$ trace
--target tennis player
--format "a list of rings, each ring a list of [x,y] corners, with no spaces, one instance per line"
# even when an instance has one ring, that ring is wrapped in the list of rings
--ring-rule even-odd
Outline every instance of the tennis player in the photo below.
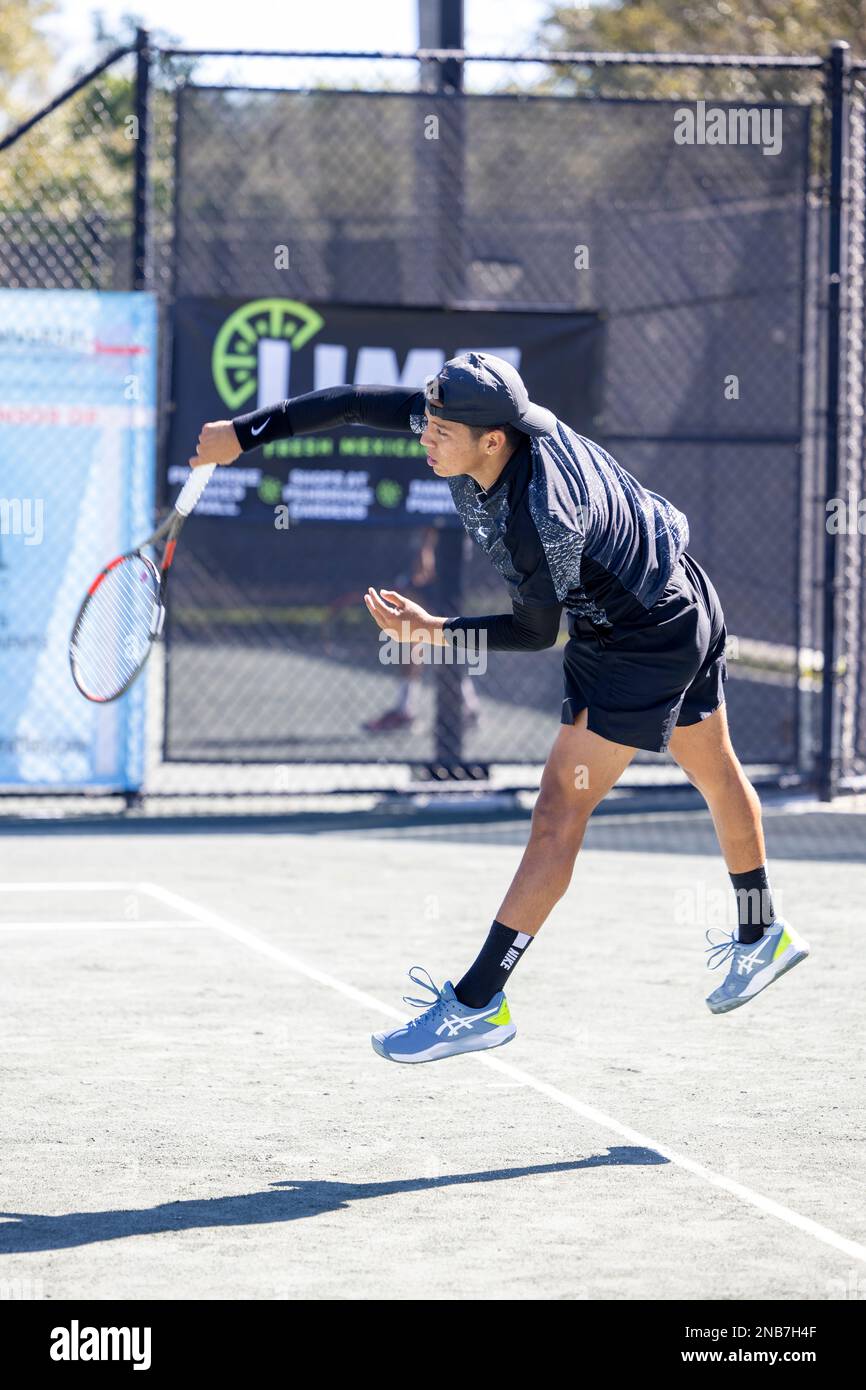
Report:
[[[707,931],[709,966],[729,965],[727,976],[705,1001],[714,1014],[740,1008],[809,954],[809,947],[775,911],[766,866],[760,802],[733,749],[727,725],[724,692],[727,635],[721,603],[708,577],[687,551],[688,519],[662,496],[645,488],[602,448],[529,399],[524,383],[512,365],[488,352],[468,352],[447,362],[423,390],[345,385],[312,392],[228,420],[204,424],[192,464],[228,464],[255,447],[281,438],[352,424],[418,433],[432,473],[447,480],[460,521],[503,576],[512,600],[512,613],[478,616],[437,616],[394,590],[369,588],[364,602],[379,628],[397,641],[414,640],[459,646],[471,631],[476,648],[536,651],[556,644],[563,607],[568,617],[561,727],[544,769],[526,850],[477,957],[456,985],[409,973],[429,998],[405,1000],[424,1010],[408,1024],[372,1036],[375,1052],[393,1062],[418,1063],[504,1044],[516,1035],[504,988],[570,881],[589,817],[640,749],[670,752],[709,807],[736,899],[738,928],[715,942]]]

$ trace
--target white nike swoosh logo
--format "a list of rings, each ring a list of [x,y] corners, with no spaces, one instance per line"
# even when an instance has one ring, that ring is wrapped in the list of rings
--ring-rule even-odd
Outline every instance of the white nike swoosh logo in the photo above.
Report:
[[[268,417],[264,423],[258,428],[251,427],[251,435],[256,436],[261,433],[269,422],[271,417]]]

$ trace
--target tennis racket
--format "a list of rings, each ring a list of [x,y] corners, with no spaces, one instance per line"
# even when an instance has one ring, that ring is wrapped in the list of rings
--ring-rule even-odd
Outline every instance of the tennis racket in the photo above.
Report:
[[[69,652],[72,677],[79,691],[92,702],[107,703],[125,693],[142,670],[164,625],[167,582],[181,528],[200,498],[216,466],[208,463],[192,470],[177,498],[171,513],[151,535],[131,551],[116,558],[103,568],[90,586],[73,625]],[[155,561],[142,552],[146,549],[166,539],[160,569]]]

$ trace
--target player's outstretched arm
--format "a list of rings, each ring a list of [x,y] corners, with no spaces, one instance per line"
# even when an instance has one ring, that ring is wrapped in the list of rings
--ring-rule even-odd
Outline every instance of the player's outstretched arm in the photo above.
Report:
[[[280,439],[358,424],[385,431],[410,431],[412,412],[423,413],[423,393],[419,390],[396,387],[341,385],[300,395],[238,416],[229,421],[215,421],[204,425],[200,434],[195,456],[189,460],[192,467],[207,463],[230,464],[243,453]]]

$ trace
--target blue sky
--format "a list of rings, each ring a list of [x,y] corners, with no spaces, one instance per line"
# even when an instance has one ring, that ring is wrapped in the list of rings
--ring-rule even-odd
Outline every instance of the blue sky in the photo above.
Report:
[[[374,0],[371,5],[352,0],[329,0],[316,4],[296,0],[288,5],[282,0],[243,0],[242,5],[198,0],[60,0],[59,13],[41,27],[63,53],[55,73],[60,87],[77,69],[93,60],[91,12],[100,9],[110,26],[126,12],[136,13],[150,26],[174,33],[184,46],[228,48],[268,48],[408,51],[418,46],[417,0]],[[540,22],[551,6],[544,0],[465,0],[466,46],[477,52],[525,53]]]

